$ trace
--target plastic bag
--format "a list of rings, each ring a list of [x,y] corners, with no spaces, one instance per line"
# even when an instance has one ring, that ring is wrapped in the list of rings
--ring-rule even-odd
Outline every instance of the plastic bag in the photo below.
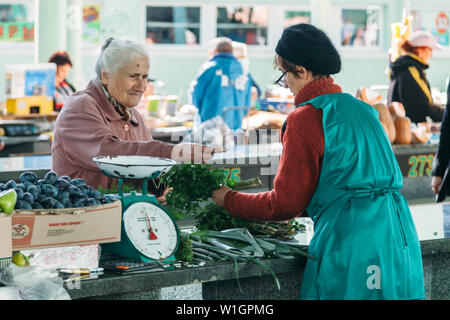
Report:
[[[79,268],[86,268],[90,269],[99,267],[99,247],[98,243],[93,245],[70,246],[64,247],[50,248],[22,251],[24,255],[28,256],[31,265],[40,267],[47,270]]]
[[[3,300],[24,300],[20,292],[19,288],[15,287],[0,287],[0,301]]]
[[[194,127],[192,131],[183,137],[183,141],[186,142],[199,143],[199,144],[220,146],[227,147],[233,146],[236,144],[234,140],[234,131],[230,129],[224,121],[222,117],[216,116],[204,122],[199,122],[198,117],[196,118]]]
[[[71,300],[70,296],[63,286],[63,280],[57,276],[54,272],[49,271],[36,266],[23,267],[19,267],[12,263],[9,267],[0,272],[0,282],[6,286],[9,287],[17,288],[23,300]],[[15,289],[6,289],[10,291]]]

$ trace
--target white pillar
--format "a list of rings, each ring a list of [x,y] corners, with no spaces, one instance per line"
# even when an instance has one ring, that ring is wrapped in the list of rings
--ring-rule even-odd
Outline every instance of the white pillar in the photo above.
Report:
[[[39,6],[37,9],[39,12],[38,41],[38,51],[37,49],[38,57],[37,62],[43,63],[47,62],[51,55],[56,51],[67,49],[66,38],[66,0],[38,0]]]
[[[331,17],[331,0],[311,0],[311,21],[313,25],[329,34],[329,29]]]
[[[77,90],[80,90],[83,82],[82,65],[83,61],[82,57],[83,17],[83,0],[67,0],[66,31],[67,29],[67,51],[71,58],[73,67],[68,77],[70,82],[74,85]]]

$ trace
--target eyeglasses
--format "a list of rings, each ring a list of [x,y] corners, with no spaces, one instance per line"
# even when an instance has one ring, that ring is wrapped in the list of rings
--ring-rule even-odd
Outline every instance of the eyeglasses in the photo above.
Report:
[[[287,87],[287,83],[285,79],[286,74],[291,70],[289,69],[288,69],[273,83],[276,85],[278,85],[282,87]]]

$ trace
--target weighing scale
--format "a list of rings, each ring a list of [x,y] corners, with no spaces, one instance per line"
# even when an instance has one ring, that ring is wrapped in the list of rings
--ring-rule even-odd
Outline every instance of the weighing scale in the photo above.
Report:
[[[164,207],[160,205],[155,196],[147,193],[148,180],[153,181],[167,172],[177,163],[170,159],[141,156],[107,156],[94,158],[102,173],[109,177],[119,179],[119,191],[118,195],[122,203],[122,216],[121,241],[102,245],[102,250],[119,255],[119,256],[137,261],[154,262],[165,264],[176,262],[174,255],[178,247],[179,241],[179,229],[173,217]],[[135,190],[128,194],[123,193],[123,179],[136,179],[143,180],[142,194],[137,194]]]

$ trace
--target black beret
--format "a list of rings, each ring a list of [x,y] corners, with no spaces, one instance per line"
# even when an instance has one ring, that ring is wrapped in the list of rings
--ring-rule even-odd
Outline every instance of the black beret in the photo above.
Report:
[[[310,24],[296,24],[285,29],[276,47],[276,53],[282,58],[292,63],[299,65],[316,74],[325,75],[329,75],[339,73],[341,69],[341,60],[339,54],[329,38],[324,32]]]

